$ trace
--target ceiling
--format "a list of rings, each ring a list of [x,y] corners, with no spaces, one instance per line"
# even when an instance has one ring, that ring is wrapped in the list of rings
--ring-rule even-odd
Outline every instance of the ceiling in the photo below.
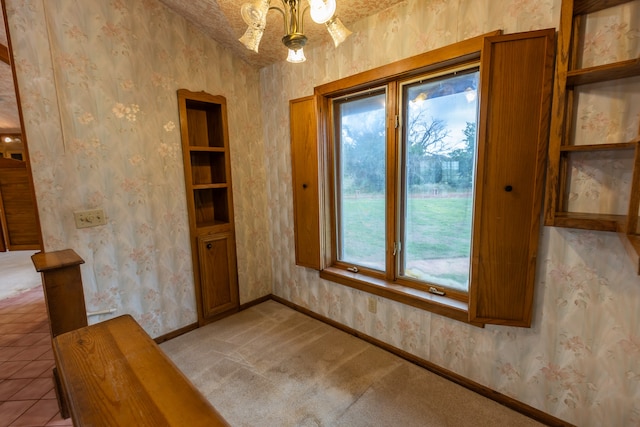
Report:
[[[282,15],[276,11],[268,12],[266,28],[257,54],[244,47],[238,40],[244,33],[248,25],[243,21],[240,12],[240,6],[249,0],[159,0],[177,13],[183,16],[220,44],[228,48],[251,65],[258,67],[263,67],[286,59],[287,49],[281,42],[284,32],[284,25]],[[350,25],[368,16],[373,15],[381,11],[405,0],[337,0],[336,16],[350,29]],[[308,39],[306,51],[321,43],[333,43],[324,25],[315,24],[306,12],[304,22],[305,26],[304,32]],[[270,5],[282,7],[281,0],[272,0]],[[308,3],[303,0],[303,6]]]
[[[210,37],[253,66],[260,68],[286,59],[287,48],[280,42],[285,30],[282,17],[278,12],[272,11],[268,14],[266,28],[257,54],[245,48],[238,40],[243,34],[247,27],[240,14],[240,6],[247,0],[158,0],[174,11],[182,16]],[[10,65],[0,61],[0,131],[14,131],[19,129],[20,125]],[[337,0],[337,9],[336,14],[348,28],[354,23],[366,17],[377,13],[405,0]],[[306,12],[304,32],[308,39],[306,50],[323,43],[333,43],[324,26],[314,23]],[[3,22],[0,26],[0,44],[7,46],[7,38]],[[272,5],[282,7],[281,0],[272,0]]]

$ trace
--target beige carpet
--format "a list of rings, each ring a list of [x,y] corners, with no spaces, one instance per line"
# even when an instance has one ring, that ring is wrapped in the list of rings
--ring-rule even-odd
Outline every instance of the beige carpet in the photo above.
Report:
[[[403,426],[510,426],[537,426],[541,424],[370,344],[273,301],[268,301],[244,311],[164,343],[160,346],[186,375],[233,426]]]

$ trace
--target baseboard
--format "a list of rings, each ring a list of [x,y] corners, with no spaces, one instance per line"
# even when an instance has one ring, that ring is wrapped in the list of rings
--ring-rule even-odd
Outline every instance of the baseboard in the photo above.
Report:
[[[244,304],[241,304],[239,310],[242,311],[264,302],[272,299],[272,296],[273,295],[269,294]]]
[[[235,313],[242,311],[259,304],[272,299],[272,295],[270,294],[240,305],[237,309],[228,312],[222,313],[217,317],[211,319],[208,323],[212,323],[222,318]],[[167,341],[189,332],[198,328],[200,325],[196,322],[158,337],[153,340],[158,344]]]
[[[575,427],[575,426],[553,416],[480,384],[460,375],[407,352],[347,326],[323,316],[280,297],[272,294],[268,299],[271,299],[304,314],[359,338],[432,372],[498,403],[544,424],[553,427]]]
[[[169,340],[177,337],[198,328],[198,324],[197,322],[186,326],[170,332],[164,335],[154,338],[154,341],[158,344]]]

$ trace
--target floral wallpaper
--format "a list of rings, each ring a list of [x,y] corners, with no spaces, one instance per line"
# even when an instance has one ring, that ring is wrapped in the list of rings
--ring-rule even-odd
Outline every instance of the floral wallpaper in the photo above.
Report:
[[[266,173],[260,124],[260,105],[253,100],[260,91],[258,72],[233,56],[156,0],[104,0],[16,1],[6,1],[30,156],[46,251],[73,248],[85,261],[81,269],[88,312],[116,308],[114,315],[131,313],[152,336],[162,335],[197,321],[176,91],[180,87],[227,97],[234,197],[239,281],[243,303],[271,293],[271,271],[264,259],[269,257],[266,210]],[[103,208],[108,225],[93,228],[75,229],[73,211]],[[91,323],[109,318],[104,315],[90,318]]]
[[[272,261],[275,294],[452,371],[573,424],[581,426],[640,426],[640,279],[617,234],[547,227],[541,230],[533,324],[532,328],[489,326],[481,329],[377,297],[377,314],[367,311],[368,294],[318,278],[318,272],[295,266],[292,220],[292,199],[287,100],[311,95],[315,86],[496,29],[503,29],[506,33],[558,27],[561,0],[435,0],[431,1],[409,0],[349,27],[354,34],[336,50],[331,44],[307,53],[307,62],[294,66],[284,63],[260,70],[267,164],[272,251],[281,255]],[[640,90],[636,81],[629,86],[587,87],[578,107],[575,143],[621,142],[635,138],[639,130]],[[624,212],[629,196],[629,152],[607,156],[583,155],[572,158],[570,198],[575,208],[596,212]],[[590,17],[583,60],[586,66],[600,62],[640,57],[640,15],[637,2]]]
[[[305,64],[279,63],[256,72],[155,0],[56,0],[6,0],[46,250],[74,248],[86,261],[82,269],[88,311],[113,307],[132,314],[154,337],[196,321],[175,92],[180,87],[224,95],[228,100],[240,288],[242,303],[273,293],[578,426],[640,426],[640,280],[616,234],[546,227],[541,232],[533,324],[531,328],[492,326],[479,328],[377,297],[377,314],[368,312],[366,293],[320,279],[316,271],[295,266],[288,100],[313,94],[313,87],[498,28],[508,33],[558,26],[561,0],[407,0],[350,26],[354,34],[337,49],[329,43],[307,51]],[[577,140],[626,139],[638,130],[638,88],[633,81],[631,89],[588,87],[578,107]],[[572,202],[594,211],[621,210],[629,196],[622,191],[630,177],[622,170],[629,158],[574,158],[571,173],[579,178],[570,190]],[[638,2],[595,17],[589,25],[583,61],[587,64],[602,60],[638,57],[640,44]],[[107,226],[77,230],[73,223],[73,210],[102,207],[108,218]],[[625,96],[616,102],[602,100],[601,93],[619,93]]]

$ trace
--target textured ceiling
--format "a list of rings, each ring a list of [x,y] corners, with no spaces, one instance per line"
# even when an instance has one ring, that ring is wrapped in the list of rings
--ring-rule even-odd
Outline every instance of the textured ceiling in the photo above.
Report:
[[[247,27],[240,14],[240,6],[248,0],[159,0],[173,10],[184,17],[222,45],[232,50],[235,54],[256,67],[262,67],[286,59],[287,49],[281,42],[284,32],[284,24],[281,14],[275,11],[269,12],[265,31],[257,54],[245,48],[238,40],[244,33]],[[383,10],[405,0],[337,0],[337,9],[336,14],[348,28],[352,23]],[[305,25],[304,32],[308,38],[307,49],[324,42],[332,42],[324,25],[315,24],[306,12],[304,21]],[[270,5],[282,7],[281,0],[272,0]],[[305,7],[307,2],[303,0]]]
[[[286,59],[287,50],[281,42],[284,31],[283,19],[279,13],[272,11],[268,14],[266,29],[259,48],[259,54],[247,49],[237,40],[243,35],[247,27],[240,15],[240,6],[247,0],[158,0],[180,15],[181,15],[206,34],[255,67],[263,67]],[[8,65],[0,62],[0,129],[19,129],[19,120],[11,70]],[[337,9],[336,14],[347,27],[357,21],[381,11],[405,0],[337,0]],[[331,39],[324,25],[315,24],[306,12],[304,33],[308,37],[307,50],[320,43],[331,43]],[[7,39],[3,22],[0,26],[0,44],[7,46]],[[271,5],[282,7],[281,0],[272,0]],[[302,3],[306,6],[306,0]]]

